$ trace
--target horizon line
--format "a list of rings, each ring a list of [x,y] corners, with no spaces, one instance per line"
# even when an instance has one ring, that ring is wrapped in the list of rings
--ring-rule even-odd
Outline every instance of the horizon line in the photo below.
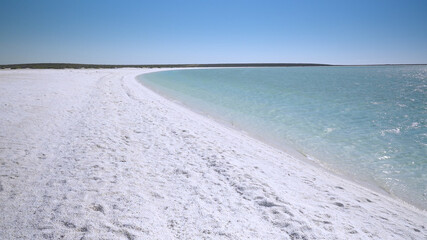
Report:
[[[47,69],[54,68],[52,69],[67,68],[124,68],[129,67],[142,68],[146,67],[151,68],[159,67],[157,68],[174,68],[181,67],[185,68],[194,67],[287,67],[330,66],[398,66],[402,66],[427,65],[427,63],[411,63],[385,64],[381,63],[375,64],[336,64],[314,63],[199,63],[201,64],[196,63],[188,64],[190,63],[178,64],[174,63],[164,64],[97,64],[75,63],[30,63],[8,64],[0,64],[0,69],[8,69],[6,68],[15,69],[19,68],[42,69]]]

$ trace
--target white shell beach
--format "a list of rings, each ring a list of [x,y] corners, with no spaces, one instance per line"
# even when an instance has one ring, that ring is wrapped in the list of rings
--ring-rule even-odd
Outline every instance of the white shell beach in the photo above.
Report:
[[[305,162],[277,149],[166,99],[146,88],[136,81],[136,75],[161,70],[157,69],[130,69],[0,70],[0,239],[427,239],[427,213],[395,198],[378,193]]]

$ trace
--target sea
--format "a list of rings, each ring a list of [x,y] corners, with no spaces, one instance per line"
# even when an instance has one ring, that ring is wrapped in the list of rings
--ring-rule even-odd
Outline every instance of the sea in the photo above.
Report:
[[[422,209],[427,210],[427,65],[396,65],[392,66],[356,66],[241,68],[185,69],[149,73],[138,76],[138,80],[147,87],[194,110],[244,131],[250,135],[285,151],[291,149],[301,154],[314,163],[359,182],[373,186]]]

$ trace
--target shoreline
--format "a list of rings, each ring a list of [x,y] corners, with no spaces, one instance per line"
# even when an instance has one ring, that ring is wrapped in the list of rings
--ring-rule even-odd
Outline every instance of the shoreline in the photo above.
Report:
[[[149,69],[118,69],[110,70],[0,70],[1,144],[0,163],[0,236],[7,238],[39,239],[64,237],[71,239],[90,238],[130,238],[191,239],[198,238],[251,239],[423,239],[426,235],[426,213],[410,205],[376,193],[364,187],[299,160],[291,155],[167,99],[144,86],[134,78],[138,75],[154,71]]]
[[[250,138],[252,138],[260,142],[292,156],[302,162],[307,163],[317,168],[322,171],[325,171],[345,180],[358,185],[383,196],[413,208],[417,210],[425,212],[427,215],[427,209],[424,209],[412,203],[406,201],[394,195],[386,189],[382,187],[374,182],[370,182],[368,179],[364,180],[348,175],[328,163],[306,153],[289,145],[279,145],[262,137],[252,133],[229,122],[211,115],[209,113],[202,110],[196,109],[178,100],[168,96],[162,92],[145,85],[142,81],[137,78],[141,76],[152,72],[144,73],[135,77],[135,80],[148,90],[170,102],[197,114],[201,115],[206,118],[229,129],[240,133]],[[168,71],[175,71],[197,69],[213,69],[215,68],[179,68],[177,69],[167,69],[155,71],[153,72]],[[220,66],[216,69],[222,69]],[[329,67],[335,67],[334,65]]]
[[[216,118],[208,113],[201,110],[195,109],[180,101],[147,86],[137,78],[141,76],[152,72],[148,72],[135,76],[135,80],[147,90],[177,107],[201,116],[206,119],[222,126],[233,132],[255,140],[270,147],[289,155],[296,159],[312,166],[335,176],[352,184],[355,184],[369,191],[379,194],[383,197],[416,211],[420,211],[427,215],[427,210],[405,201],[402,199],[394,195],[385,189],[371,182],[360,180],[344,174],[339,169],[335,169],[324,162],[294,148],[290,146],[286,146],[282,148],[276,144],[267,141],[258,136],[255,135],[224,120]],[[167,71],[175,71],[195,69],[222,69],[222,67],[206,68],[194,67],[196,68],[182,68],[164,69],[153,72]],[[340,65],[331,65],[330,67],[336,67]],[[372,66],[370,65],[359,65],[362,66]],[[394,64],[397,65],[406,65],[404,64]],[[388,66],[387,64],[379,66]],[[353,66],[359,66],[358,64]],[[235,68],[241,68],[240,66]]]

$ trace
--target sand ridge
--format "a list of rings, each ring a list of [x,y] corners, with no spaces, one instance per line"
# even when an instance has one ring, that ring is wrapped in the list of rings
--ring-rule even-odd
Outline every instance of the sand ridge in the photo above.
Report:
[[[298,160],[289,155],[165,99],[145,88],[134,79],[136,75],[156,70],[143,69],[71,70],[0,70],[0,205],[0,239],[224,239],[423,239],[427,237],[425,212],[394,199],[386,197]]]

